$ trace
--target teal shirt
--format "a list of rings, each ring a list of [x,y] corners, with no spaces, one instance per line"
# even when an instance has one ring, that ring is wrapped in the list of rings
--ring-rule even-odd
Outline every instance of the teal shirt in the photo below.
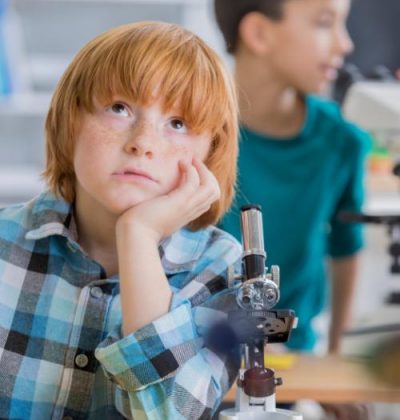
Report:
[[[240,208],[243,204],[256,203],[262,205],[265,247],[267,252],[267,265],[278,264],[281,270],[281,298],[277,307],[295,310],[299,320],[298,328],[294,330],[288,343],[289,347],[301,350],[311,350],[317,338],[312,328],[312,320],[322,309],[326,301],[327,289],[325,258],[327,254],[335,258],[349,256],[357,252],[363,245],[361,226],[357,224],[346,224],[337,220],[338,213],[343,210],[361,211],[363,197],[363,176],[365,156],[369,146],[369,139],[367,134],[343,119],[336,104],[320,98],[309,96],[306,100],[306,118],[302,130],[296,137],[288,139],[271,138],[242,127],[240,147],[237,194],[231,210],[221,222],[221,227],[240,239]]]

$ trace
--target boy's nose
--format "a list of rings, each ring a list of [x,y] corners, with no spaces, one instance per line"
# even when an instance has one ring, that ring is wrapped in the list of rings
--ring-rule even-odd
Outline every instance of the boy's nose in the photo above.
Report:
[[[346,28],[342,28],[341,30],[337,31],[335,39],[336,43],[336,50],[342,55],[347,55],[351,53],[354,49],[354,45],[349,33],[348,32]]]
[[[151,159],[154,157],[155,147],[155,140],[157,136],[157,133],[155,129],[151,124],[147,123],[141,123],[132,128],[128,139],[125,145],[125,149],[127,153],[134,154],[140,156],[145,156]]]

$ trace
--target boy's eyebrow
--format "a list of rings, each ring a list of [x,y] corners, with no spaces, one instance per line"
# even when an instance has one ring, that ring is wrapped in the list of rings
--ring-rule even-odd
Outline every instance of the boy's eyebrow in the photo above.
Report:
[[[342,16],[341,15],[347,16],[349,11],[341,10],[342,9],[339,10],[332,5],[331,0],[322,2],[321,1],[319,13],[321,14],[328,15],[330,17]]]
[[[118,101],[127,102],[132,100],[127,96],[119,93],[114,92],[108,99],[109,102],[114,102]]]
[[[322,6],[320,10],[319,11],[319,15],[326,15],[330,17],[334,17],[336,12],[327,6]]]

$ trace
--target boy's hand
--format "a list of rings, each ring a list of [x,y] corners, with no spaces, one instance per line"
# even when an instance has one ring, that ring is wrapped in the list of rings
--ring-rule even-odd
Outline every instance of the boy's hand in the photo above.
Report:
[[[117,223],[117,233],[120,228],[124,229],[128,227],[139,231],[141,235],[150,235],[157,243],[162,239],[168,236],[197,218],[207,211],[210,207],[220,196],[220,190],[219,185],[214,175],[208,169],[204,163],[198,159],[194,158],[192,163],[179,162],[179,167],[181,175],[180,180],[176,188],[164,195],[153,198],[137,205],[129,209],[120,216]]]

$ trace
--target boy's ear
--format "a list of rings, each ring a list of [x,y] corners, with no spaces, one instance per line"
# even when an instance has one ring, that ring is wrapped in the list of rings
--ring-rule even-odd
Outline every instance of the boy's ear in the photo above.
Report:
[[[252,52],[258,55],[265,55],[269,51],[273,37],[271,31],[272,28],[270,19],[261,13],[257,12],[251,12],[243,17],[239,25],[239,33],[241,42]]]

